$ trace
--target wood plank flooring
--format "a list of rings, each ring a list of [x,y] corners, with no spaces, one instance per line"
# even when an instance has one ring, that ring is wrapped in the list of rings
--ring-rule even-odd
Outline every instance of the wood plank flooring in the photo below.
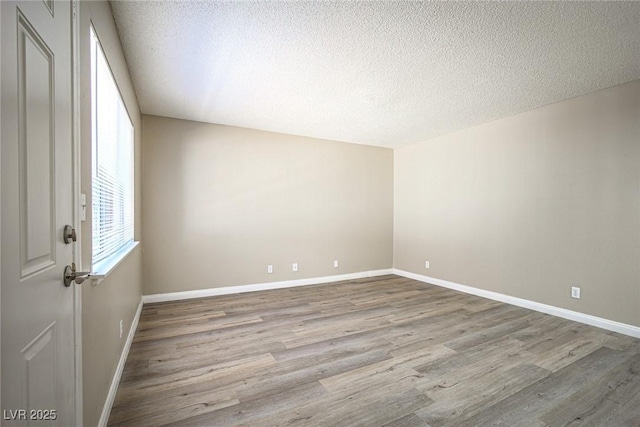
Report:
[[[110,417],[109,426],[405,426],[626,426],[640,426],[640,340],[540,313],[395,276],[386,276],[337,283],[145,305]]]

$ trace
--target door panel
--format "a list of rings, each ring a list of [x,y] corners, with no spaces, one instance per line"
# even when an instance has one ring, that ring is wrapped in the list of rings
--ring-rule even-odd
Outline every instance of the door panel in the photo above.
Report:
[[[42,425],[73,426],[75,409],[75,372],[73,287],[64,287],[62,280],[64,268],[72,262],[73,248],[63,242],[62,230],[67,223],[72,225],[72,112],[71,9],[69,1],[1,1],[2,61],[2,152],[1,158],[2,212],[2,311],[2,426]],[[30,419],[32,415],[41,416],[55,409],[55,420],[41,421]],[[44,411],[32,414],[31,409]]]
[[[56,366],[55,359],[56,355],[55,346],[56,339],[55,335],[56,329],[55,330],[56,323],[54,322],[21,351],[26,368],[25,372],[27,381],[26,394],[26,408],[57,408],[58,404],[56,398]]]
[[[55,264],[55,187],[54,144],[55,138],[53,125],[55,116],[54,107],[54,79],[53,54],[46,44],[22,14],[18,14],[18,112],[21,178],[20,183],[20,216],[25,219],[21,224],[22,278]]]

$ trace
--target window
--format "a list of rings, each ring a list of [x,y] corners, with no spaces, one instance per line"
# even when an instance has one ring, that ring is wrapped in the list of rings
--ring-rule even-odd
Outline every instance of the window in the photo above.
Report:
[[[134,130],[121,96],[99,42],[92,27],[91,32],[91,64],[92,127],[92,271],[97,272],[105,271],[105,265],[111,265],[119,261],[133,244],[134,231],[133,198],[133,150]]]

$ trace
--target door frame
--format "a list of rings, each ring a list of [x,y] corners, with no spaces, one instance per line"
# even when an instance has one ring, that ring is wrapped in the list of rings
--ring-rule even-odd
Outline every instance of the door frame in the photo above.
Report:
[[[2,257],[2,229],[1,225],[2,215],[2,198],[1,191],[2,193],[1,173],[0,175],[0,264]],[[2,141],[2,106],[1,108],[2,102],[0,102],[0,163],[1,165]],[[2,378],[2,362],[1,358],[2,352],[1,346],[2,340],[2,334],[1,315],[0,317],[0,378]],[[2,80],[2,53],[1,42],[0,45],[0,83]],[[0,35],[2,31],[2,8],[0,4]],[[2,275],[0,273],[0,308],[1,306]],[[3,408],[2,402],[1,389],[3,387],[0,387],[0,408]]]
[[[72,60],[71,71],[72,80],[71,84],[72,92],[72,169],[72,198],[73,202],[72,215],[73,225],[76,230],[77,238],[73,250],[73,261],[82,268],[82,252],[81,217],[80,213],[82,208],[80,201],[81,182],[81,143],[80,120],[81,108],[80,85],[80,43],[81,39],[80,30],[80,0],[71,0],[71,43],[72,47],[71,56]],[[83,388],[82,353],[82,286],[73,284],[73,298],[74,312],[73,310],[74,336],[75,373],[75,418],[77,426],[83,426]]]

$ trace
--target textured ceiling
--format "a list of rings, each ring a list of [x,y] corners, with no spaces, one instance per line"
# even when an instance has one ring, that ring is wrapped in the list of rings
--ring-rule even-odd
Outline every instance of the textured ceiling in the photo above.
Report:
[[[640,2],[434,2],[275,2],[117,1],[111,3],[140,105],[143,113],[394,148],[551,103],[640,78]]]

